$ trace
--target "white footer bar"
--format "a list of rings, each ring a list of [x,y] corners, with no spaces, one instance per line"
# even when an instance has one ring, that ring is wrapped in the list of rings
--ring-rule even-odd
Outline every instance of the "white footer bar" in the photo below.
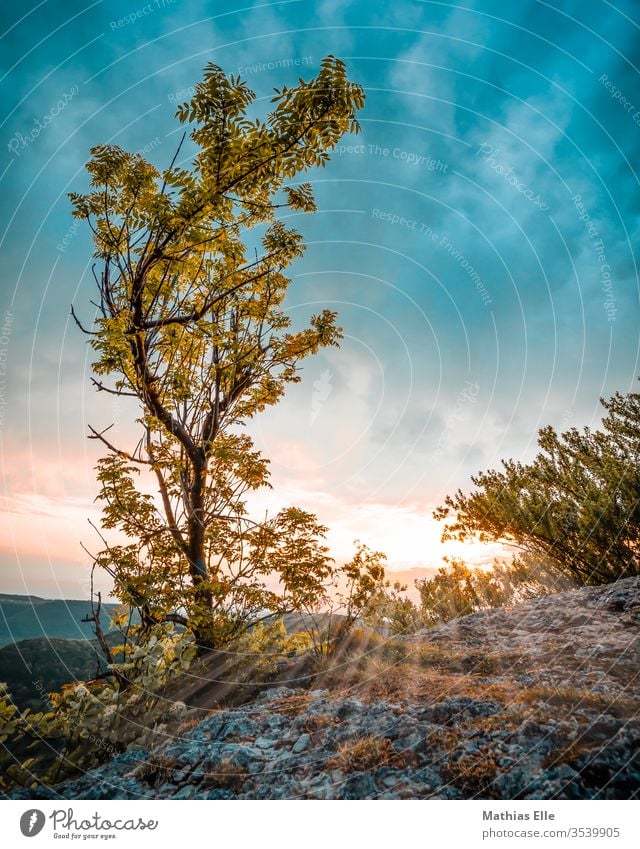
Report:
[[[244,801],[126,801],[28,802],[5,800],[0,806],[0,842],[7,847],[62,847],[70,845],[112,846],[118,849],[150,847],[180,849],[193,846],[243,849],[325,849],[332,846],[359,849],[425,849],[433,847],[549,847],[567,847],[600,849],[637,849],[640,845],[640,802],[629,801],[494,802],[490,801]]]

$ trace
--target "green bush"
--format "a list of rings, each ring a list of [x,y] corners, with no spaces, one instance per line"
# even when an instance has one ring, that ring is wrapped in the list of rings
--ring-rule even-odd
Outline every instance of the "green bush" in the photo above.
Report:
[[[415,581],[420,595],[420,619],[426,625],[434,625],[476,612],[483,609],[508,606],[522,602],[528,599],[570,588],[572,583],[550,563],[525,556],[512,558],[511,562],[495,561],[490,568],[469,567],[461,560],[444,558],[450,565],[439,569],[434,578]]]
[[[130,642],[120,647],[121,661],[109,664],[111,676],[64,685],[59,692],[50,694],[51,710],[39,713],[19,710],[4,687],[0,695],[0,766],[2,770],[0,790],[5,791],[17,786],[35,787],[40,784],[50,785],[94,766],[134,742],[143,744],[146,737],[160,732],[168,709],[158,692],[172,678],[189,667],[197,649],[191,634],[174,632],[172,626],[165,625],[147,629],[141,642]],[[170,706],[171,714],[177,716],[186,709],[181,702]]]
[[[597,585],[640,574],[640,397],[636,392],[624,395],[618,393],[608,400],[600,399],[606,413],[600,430],[573,428],[559,435],[551,426],[539,430],[539,452],[532,462],[525,464],[512,460],[502,461],[502,471],[490,470],[471,478],[477,489],[468,495],[459,490],[434,512],[434,517],[448,521],[442,539],[496,541],[514,544],[527,555],[553,565],[557,571],[580,584]]]

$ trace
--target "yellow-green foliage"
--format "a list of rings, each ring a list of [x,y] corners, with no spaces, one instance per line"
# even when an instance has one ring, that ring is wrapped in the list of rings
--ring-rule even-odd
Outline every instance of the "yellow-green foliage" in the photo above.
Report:
[[[557,575],[565,576],[580,584],[597,585],[640,574],[640,561],[638,557],[640,481],[636,459],[640,450],[640,393],[616,394],[608,400],[600,399],[606,413],[598,430],[572,428],[559,434],[551,425],[538,431],[538,454],[527,464],[514,460],[503,460],[501,469],[482,472],[472,477],[475,489],[467,495],[460,490],[435,511],[434,517],[446,521],[443,539],[507,542],[540,561],[552,564]]]
[[[282,660],[305,654],[312,649],[312,641],[309,634],[301,632],[288,634],[283,620],[279,619],[268,623],[260,623],[240,637],[234,647],[235,657],[233,665],[239,679],[244,681],[263,680],[276,672],[279,664]]]
[[[424,625],[433,625],[473,613],[488,608],[509,606],[525,600],[570,587],[570,583],[555,571],[548,562],[524,555],[507,562],[496,560],[490,568],[470,567],[463,561],[457,558],[444,558],[448,565],[440,568],[432,578],[415,581],[420,595],[420,617]]]
[[[195,655],[196,649],[192,635],[175,633],[171,626],[155,626],[144,642],[121,646],[122,661],[110,665],[113,675],[107,678],[65,685],[59,692],[50,694],[52,710],[45,713],[20,712],[5,691],[0,699],[0,741],[3,745],[0,760],[4,775],[0,780],[0,790],[7,790],[14,786],[34,786],[53,783],[97,764],[113,753],[159,729],[158,724],[168,709],[158,697],[158,690],[176,674],[187,669]],[[185,706],[178,702],[169,709],[177,716]]]
[[[316,209],[311,184],[301,179],[308,170],[324,166],[342,135],[360,131],[356,116],[365,101],[363,89],[348,79],[344,63],[330,55],[321,60],[317,77],[277,91],[264,117],[259,117],[255,93],[240,79],[209,63],[189,100],[178,107],[177,117],[190,139],[190,166],[185,169],[182,141],[170,166],[161,171],[141,156],[107,143],[93,147],[88,165],[89,192],[70,194],[74,216],[90,225],[100,269],[98,312],[92,329],[85,328],[95,355],[93,367],[97,389],[138,399],[139,446],[131,453],[94,428],[92,433],[109,451],[97,464],[103,530],[121,532],[95,558],[114,580],[114,592],[124,604],[137,608],[144,621],[185,621],[205,649],[230,643],[266,610],[277,614],[323,603],[334,568],[323,541],[326,529],[310,513],[293,506],[260,523],[249,518],[247,497],[269,483],[268,463],[241,427],[260,412],[277,403],[289,385],[300,381],[301,361],[326,347],[337,345],[342,335],[334,312],[324,308],[295,330],[283,305],[291,281],[284,272],[304,251],[303,239],[282,209],[311,214]],[[154,480],[155,496],[150,495],[147,476]],[[276,573],[278,592],[266,576]]]

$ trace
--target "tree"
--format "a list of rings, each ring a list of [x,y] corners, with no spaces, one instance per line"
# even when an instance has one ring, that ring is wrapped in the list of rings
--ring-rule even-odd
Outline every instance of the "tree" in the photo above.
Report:
[[[551,426],[540,429],[538,441],[540,451],[531,463],[525,464],[512,460],[502,461],[503,471],[490,470],[471,478],[477,489],[468,495],[459,491],[434,512],[434,517],[448,521],[442,539],[501,541],[516,545],[527,555],[553,565],[560,575],[567,575],[579,584],[601,584],[640,573],[640,394],[616,394],[610,400],[600,399],[606,413],[600,430],[573,428],[559,435]]]
[[[345,133],[360,131],[355,115],[365,102],[362,88],[347,79],[344,63],[329,55],[314,80],[276,91],[273,110],[265,120],[249,116],[255,96],[245,83],[209,63],[190,101],[177,108],[178,120],[192,126],[193,167],[183,168],[178,161],[186,133],[169,167],[161,173],[140,155],[107,144],[94,147],[87,168],[92,182],[89,193],[71,195],[74,216],[90,223],[100,264],[98,312],[94,327],[88,330],[71,311],[96,353],[93,382],[98,391],[132,398],[138,409],[139,442],[131,450],[112,444],[107,429],[91,429],[91,437],[102,442],[109,452],[98,463],[104,530],[118,529],[122,540],[104,544],[95,561],[112,576],[118,598],[139,610],[144,625],[170,620],[189,625],[205,648],[232,638],[262,611],[281,612],[321,598],[334,567],[322,540],[325,529],[310,513],[291,507],[269,521],[253,522],[247,514],[246,496],[269,482],[268,464],[241,428],[248,420],[280,399],[287,385],[300,380],[299,362],[325,346],[337,345],[342,333],[329,309],[311,317],[308,327],[293,331],[281,305],[291,281],[282,272],[304,252],[301,235],[276,218],[279,208],[309,213],[316,209],[310,183],[296,182],[299,175],[328,161],[328,153]],[[266,576],[276,571],[280,578],[279,590],[267,589]],[[158,497],[149,489],[152,476]]]

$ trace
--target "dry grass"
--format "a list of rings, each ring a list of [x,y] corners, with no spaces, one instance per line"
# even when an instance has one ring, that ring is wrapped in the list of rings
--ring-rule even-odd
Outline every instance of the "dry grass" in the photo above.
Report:
[[[181,723],[176,730],[176,736],[179,737],[183,736],[191,730],[195,728],[203,721],[202,717],[196,717]]]
[[[393,701],[407,701],[411,703],[433,703],[454,696],[465,696],[482,700],[491,699],[503,703],[510,703],[521,690],[516,685],[509,682],[489,684],[480,680],[472,674],[453,673],[435,668],[420,668],[417,664],[404,663],[389,667],[378,661],[372,661],[368,668],[367,672],[353,688],[354,694],[365,700],[383,699]]]
[[[531,687],[526,689],[522,692],[522,700],[527,703],[542,702],[553,705],[573,705],[584,701],[592,703],[602,703],[602,699],[594,694],[589,690],[585,688],[562,686],[555,687],[551,686],[540,685]]]
[[[543,721],[544,717],[539,714],[534,708],[520,704],[506,706],[504,711],[494,715],[481,717],[474,717],[462,723],[461,727],[472,727],[484,733],[491,734],[497,731],[501,731],[508,730],[514,732],[518,730],[524,723],[531,721]]]
[[[229,759],[223,759],[216,767],[214,771],[205,773],[202,780],[203,787],[208,788],[224,788],[238,791],[242,788],[250,774],[243,768],[236,765]]]
[[[274,712],[286,716],[290,718],[294,718],[307,710],[311,702],[310,696],[306,693],[298,695],[287,696],[274,700],[270,702],[270,709]]]
[[[383,766],[399,766],[407,764],[407,755],[397,752],[388,738],[379,737],[371,735],[352,740],[340,746],[336,757],[327,762],[327,767],[340,769],[345,772],[373,771]]]
[[[151,754],[148,761],[146,761],[140,764],[131,772],[131,776],[152,786],[157,786],[168,780],[171,776],[180,766],[179,762],[175,758],[162,755]]]
[[[548,706],[572,708],[592,708],[600,711],[605,709],[614,716],[631,718],[637,715],[637,703],[630,699],[622,697],[618,694],[598,694],[585,687],[549,686],[534,686],[521,691],[519,700],[527,704],[542,704]]]
[[[493,783],[500,772],[496,762],[496,754],[487,749],[455,759],[450,759],[442,765],[442,774],[446,781],[454,785],[468,797],[479,795],[483,798],[498,798],[499,794],[493,787]]]
[[[474,673],[478,675],[486,675],[495,673],[504,668],[511,668],[519,662],[519,657],[492,653],[476,653],[452,649],[445,649],[439,646],[428,644],[419,644],[411,654],[411,659],[416,663],[427,668],[433,667],[445,671],[465,673]]]
[[[300,725],[302,731],[311,734],[333,726],[339,723],[339,721],[337,717],[326,714],[319,714],[317,715],[310,715],[303,717]]]

